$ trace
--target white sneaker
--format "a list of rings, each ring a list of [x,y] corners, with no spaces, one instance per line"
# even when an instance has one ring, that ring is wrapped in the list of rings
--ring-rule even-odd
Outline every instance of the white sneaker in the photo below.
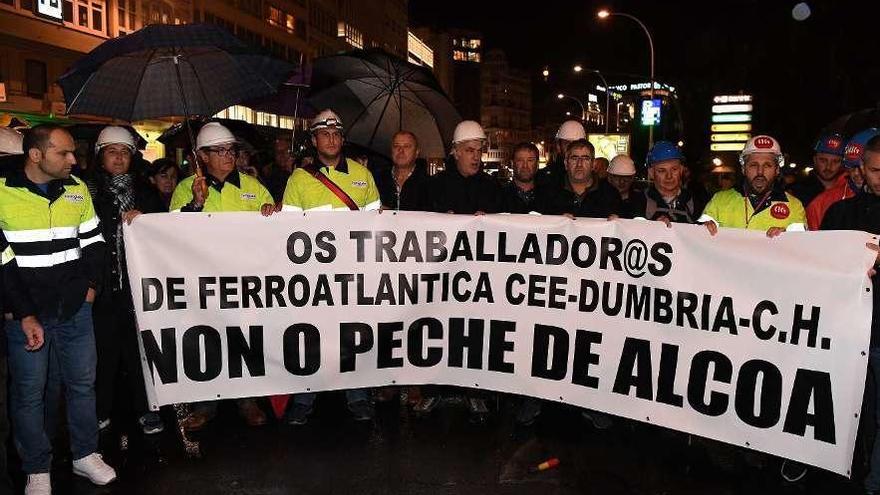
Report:
[[[80,459],[73,461],[73,473],[88,478],[93,484],[101,486],[108,484],[116,479],[116,474],[115,470],[104,462],[100,454],[93,453]]]
[[[50,495],[51,493],[50,473],[47,473],[28,474],[24,495]]]

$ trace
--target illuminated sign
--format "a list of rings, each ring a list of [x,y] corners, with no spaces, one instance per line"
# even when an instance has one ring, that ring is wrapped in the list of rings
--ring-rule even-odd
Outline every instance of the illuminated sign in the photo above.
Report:
[[[650,99],[642,101],[641,116],[641,124],[644,126],[650,126],[659,125],[661,121],[661,115],[662,103],[660,99]]]
[[[721,114],[717,115],[712,115],[712,123],[722,123],[745,122],[751,122],[752,119],[750,114]]]
[[[710,145],[711,151],[740,151],[744,148],[746,143],[741,142],[739,143],[714,143]]]
[[[752,95],[721,95],[714,97],[713,102],[717,104],[738,103],[752,103]]]
[[[752,110],[752,104],[721,104],[717,105],[712,105],[712,114],[731,113],[750,113]]]
[[[640,83],[613,85],[609,85],[609,88],[615,90],[623,92],[628,91],[641,91],[650,89],[650,83],[644,82]],[[659,83],[654,81],[654,90],[665,90],[674,93],[675,91],[675,87]]]
[[[38,0],[35,4],[35,13],[39,16],[52,20],[60,22],[63,22],[62,0]]]
[[[745,133],[726,133],[722,134],[711,134],[711,142],[743,142],[747,141],[751,138],[751,134]]]
[[[715,133],[722,132],[749,132],[753,129],[751,124],[713,124],[711,127],[711,132]]]
[[[591,102],[598,102],[598,96],[592,93],[589,93],[588,96],[588,101]]]
[[[624,154],[628,155],[630,151],[630,136],[626,134],[591,134],[587,136],[589,141],[595,148],[595,156],[605,158],[609,160],[620,154]]]

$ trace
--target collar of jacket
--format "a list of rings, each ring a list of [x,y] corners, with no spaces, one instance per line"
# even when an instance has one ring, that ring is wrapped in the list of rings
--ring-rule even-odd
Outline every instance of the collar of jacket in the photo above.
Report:
[[[336,171],[347,174],[349,173],[348,162],[347,158],[344,154],[340,154],[340,160],[338,164],[334,167]],[[311,165],[309,165],[308,169],[316,171],[322,168],[332,168],[321,162],[318,156],[316,155]]]
[[[8,177],[6,183],[7,187],[24,188],[37,195],[46,198],[52,203],[62,195],[67,185],[76,186],[78,183],[72,176],[65,179],[54,179],[49,182],[46,194],[33,182],[27,176],[22,165],[15,169]]]
[[[240,173],[238,170],[234,170],[222,181],[213,176],[209,174],[205,177],[208,184],[219,192],[221,192],[225,184],[229,183],[240,189],[241,187],[241,182]]]
[[[648,189],[646,193],[648,197],[653,200],[659,204],[668,205],[663,197],[659,192],[653,184]],[[681,187],[678,196],[677,194],[678,203],[681,204],[687,203],[691,199],[691,195],[687,188]]]
[[[780,182],[776,181],[768,198],[768,201],[773,202],[788,202],[788,198]],[[734,189],[743,196],[748,198],[751,194],[746,192],[746,183],[744,179],[742,184],[735,186]]]

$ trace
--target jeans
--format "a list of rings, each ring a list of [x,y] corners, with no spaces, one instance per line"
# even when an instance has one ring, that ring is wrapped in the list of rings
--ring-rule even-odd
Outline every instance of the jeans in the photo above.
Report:
[[[363,388],[361,389],[350,389],[345,391],[347,402],[350,405],[358,401],[368,401],[370,398],[370,388]],[[294,404],[304,405],[311,408],[316,398],[316,393],[303,393],[293,395],[293,400]]]
[[[7,357],[0,350],[0,493],[13,493],[13,487],[8,473],[6,443],[9,431],[9,427],[7,397],[7,389],[6,385],[8,376],[7,369]]]
[[[880,490],[880,347],[875,347],[870,349],[869,362],[870,369],[874,377],[875,397],[875,423],[878,427],[877,433],[874,440],[870,462],[870,471],[864,482],[866,490],[873,491]]]
[[[49,319],[43,322],[45,343],[39,350],[31,352],[25,349],[26,338],[22,330],[20,321],[10,321],[6,329],[9,355],[10,383],[10,407],[15,444],[22,461],[22,468],[26,474],[43,473],[49,472],[51,465],[51,444],[46,422],[46,396],[49,385],[50,367],[57,367],[57,375],[63,385],[66,402],[71,451],[75,461],[97,451],[98,433],[95,403],[96,351],[92,321],[92,304],[84,303],[73,317],[64,321]],[[49,358],[54,351],[56,359]]]

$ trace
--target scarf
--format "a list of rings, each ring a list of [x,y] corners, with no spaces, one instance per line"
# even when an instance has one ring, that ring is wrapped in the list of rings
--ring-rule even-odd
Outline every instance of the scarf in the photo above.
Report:
[[[124,213],[135,208],[135,196],[133,184],[133,177],[129,174],[121,174],[113,177],[107,177],[107,187],[112,195],[115,205],[119,208],[120,217]],[[115,238],[117,256],[115,260],[117,265],[118,280],[116,280],[116,289],[124,289],[124,270],[126,269],[122,230],[123,226],[123,222],[121,218],[117,225],[117,230]]]

